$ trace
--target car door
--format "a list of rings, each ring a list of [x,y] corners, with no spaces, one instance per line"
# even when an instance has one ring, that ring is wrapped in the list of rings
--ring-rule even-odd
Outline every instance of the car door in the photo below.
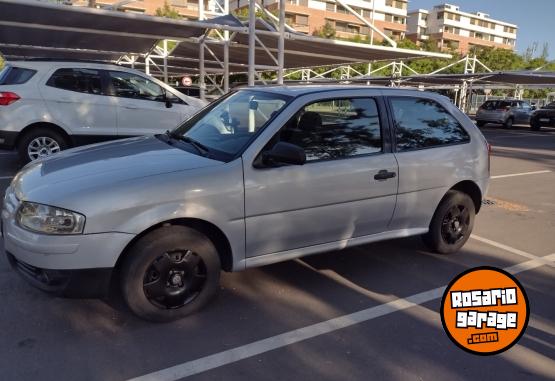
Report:
[[[255,168],[251,159],[244,160],[246,245],[247,256],[252,257],[340,241],[346,243],[349,239],[371,235],[387,230],[395,205],[397,189],[397,164],[393,154],[389,151],[386,122],[378,107],[382,99],[369,97],[357,98],[342,97],[314,101],[303,105],[274,135],[262,151],[270,149],[278,140],[298,145],[305,150],[307,161],[305,165],[289,165],[277,167]]]
[[[395,96],[388,99],[394,126],[394,149],[399,167],[399,185],[397,203],[394,216],[390,228],[395,230],[410,229],[414,234],[426,232],[436,207],[449,188],[461,180],[476,167],[478,155],[469,151],[468,144],[471,138],[460,123],[451,113],[456,111],[455,106],[446,101],[442,103],[435,99],[414,96],[413,93],[406,96]]]
[[[181,108],[166,102],[165,90],[153,81],[137,74],[121,71],[109,70],[108,74],[111,97],[117,105],[117,120],[118,136],[133,136],[155,134],[174,129],[183,119]]]
[[[46,86],[40,87],[40,91],[54,122],[71,131],[71,133],[82,137],[89,136],[117,136],[116,115],[116,104],[106,95],[101,70],[90,68],[60,68],[54,70],[46,82]]]
[[[517,106],[515,110],[516,117],[515,118],[515,123],[522,124],[528,124],[532,110],[530,104],[527,102],[521,101],[517,101]]]

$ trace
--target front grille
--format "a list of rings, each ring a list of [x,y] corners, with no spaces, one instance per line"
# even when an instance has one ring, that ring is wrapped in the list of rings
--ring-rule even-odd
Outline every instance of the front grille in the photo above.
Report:
[[[491,205],[495,205],[496,203],[496,201],[495,200],[487,199],[483,199],[482,201],[482,205],[486,205],[484,206]]]
[[[42,286],[41,288],[48,289],[64,286],[69,280],[69,275],[63,271],[42,269],[21,261],[14,257],[13,255],[9,254],[13,267],[24,277],[33,283]]]

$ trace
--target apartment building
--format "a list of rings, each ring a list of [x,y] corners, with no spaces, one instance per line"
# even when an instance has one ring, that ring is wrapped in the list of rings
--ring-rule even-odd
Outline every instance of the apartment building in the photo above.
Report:
[[[193,20],[198,20],[199,12],[199,4],[202,4],[202,0],[131,0],[127,1],[117,0],[96,0],[96,6],[100,8],[104,8],[112,6],[117,6],[117,9],[121,11],[138,13],[151,15],[155,15],[158,8],[163,8],[166,1],[170,7],[179,13],[182,18]],[[210,17],[210,15],[219,12],[221,13],[221,9],[217,7],[216,2],[217,0],[204,0],[204,8],[206,17]],[[87,6],[89,2],[86,0],[73,0],[72,2],[74,6]]]
[[[380,42],[383,38],[377,33],[372,33],[370,28],[363,22],[341,5],[333,1],[317,0],[286,0],[286,20],[287,24],[300,32],[308,34],[315,34],[327,24],[331,25],[335,30],[337,38],[368,40],[372,37],[374,42]],[[407,0],[343,0],[345,4],[365,19],[372,23],[385,34],[396,40],[405,38],[407,17]],[[265,8],[271,11],[277,12],[279,7],[279,0],[263,0],[262,3]],[[231,10],[248,6],[248,0],[230,0]]]
[[[421,9],[408,12],[407,37],[418,43],[429,40],[433,41],[441,49],[453,48],[464,55],[474,46],[485,47],[494,47],[506,49],[515,49],[517,34],[517,25],[493,19],[487,14],[482,12],[470,13],[461,11],[457,5],[444,4],[433,7],[430,11]]]

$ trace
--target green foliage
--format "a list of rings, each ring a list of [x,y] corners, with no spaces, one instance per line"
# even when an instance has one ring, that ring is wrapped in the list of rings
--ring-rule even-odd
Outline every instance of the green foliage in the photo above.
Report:
[[[314,31],[313,34],[315,36],[331,39],[335,37],[336,35],[336,31],[332,24],[328,22],[326,22],[322,27]]]
[[[180,19],[181,17],[178,11],[173,8],[169,5],[168,1],[166,0],[161,8],[160,7],[155,10],[155,12],[156,16],[169,18],[174,19]]]

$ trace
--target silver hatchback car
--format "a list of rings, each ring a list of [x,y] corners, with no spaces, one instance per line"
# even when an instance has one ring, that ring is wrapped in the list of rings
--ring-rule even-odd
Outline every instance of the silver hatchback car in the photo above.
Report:
[[[518,100],[506,99],[504,100],[488,100],[478,108],[475,119],[478,126],[483,126],[487,123],[494,123],[503,125],[503,127],[508,129],[512,128],[513,124],[529,124],[531,116],[534,108],[526,101]]]
[[[248,87],[231,93],[214,102],[170,133],[75,148],[28,165],[14,178],[4,197],[2,220],[5,249],[11,265],[33,285],[62,296],[102,296],[113,282],[118,282],[125,301],[138,316],[152,321],[167,321],[194,313],[217,294],[220,271],[237,271],[312,254],[394,238],[421,235],[431,250],[444,254],[455,252],[467,241],[489,181],[489,145],[474,123],[443,96],[412,90],[350,86]]]

